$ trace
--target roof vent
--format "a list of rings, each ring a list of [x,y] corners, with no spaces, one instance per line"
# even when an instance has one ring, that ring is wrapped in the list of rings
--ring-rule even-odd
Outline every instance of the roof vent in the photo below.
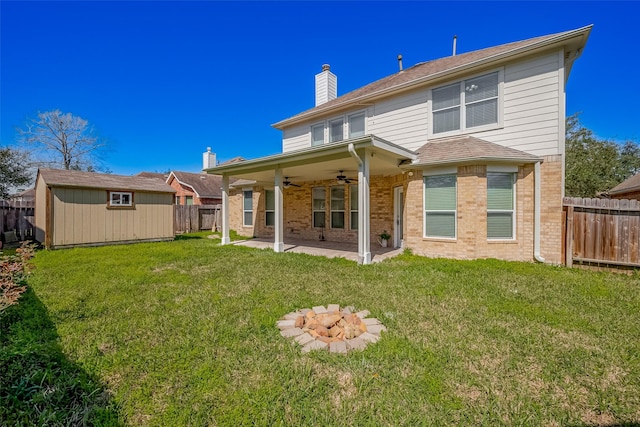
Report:
[[[403,71],[403,65],[402,60],[403,58],[401,54],[400,53],[397,57],[399,67],[399,71]]]

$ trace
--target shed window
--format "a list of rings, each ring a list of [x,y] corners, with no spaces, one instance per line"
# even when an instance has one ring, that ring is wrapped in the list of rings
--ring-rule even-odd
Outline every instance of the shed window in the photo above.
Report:
[[[109,192],[109,206],[120,207],[128,207],[133,206],[133,192],[113,192]]]

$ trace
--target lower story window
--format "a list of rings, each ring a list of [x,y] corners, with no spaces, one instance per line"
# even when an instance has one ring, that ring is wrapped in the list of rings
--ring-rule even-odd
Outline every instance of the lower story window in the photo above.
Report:
[[[275,192],[272,190],[265,190],[265,226],[274,226],[275,222]]]
[[[515,239],[514,205],[515,197],[515,173],[507,173],[487,172],[487,239]]]
[[[325,227],[325,187],[314,187],[312,190],[312,198],[313,220],[313,227]]]
[[[185,196],[185,204],[188,205],[193,205],[193,196]]]
[[[249,190],[250,191],[243,191],[243,226],[253,226],[253,191]]]
[[[350,185],[350,227],[353,231],[358,229],[358,185]]]
[[[344,186],[334,186],[330,188],[331,194],[331,228],[338,229],[345,229],[345,190]]]
[[[425,237],[449,238],[456,239],[456,209],[457,203],[456,174],[449,174],[447,175],[440,175],[428,176],[424,178],[424,198],[425,204],[424,233]]]

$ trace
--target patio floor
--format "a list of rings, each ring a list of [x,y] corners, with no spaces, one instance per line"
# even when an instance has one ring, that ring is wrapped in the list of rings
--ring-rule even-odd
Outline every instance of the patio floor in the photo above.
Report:
[[[357,262],[358,260],[358,247],[357,243],[334,242],[314,240],[309,240],[290,238],[286,238],[284,244],[284,252],[303,253],[316,256],[324,256],[329,258],[340,257]],[[385,259],[393,257],[403,252],[403,248],[385,248],[381,247],[376,243],[371,243],[371,250],[372,262],[379,262]],[[256,238],[248,240],[237,241],[230,243],[232,244],[262,249],[273,249],[273,240],[265,238]]]

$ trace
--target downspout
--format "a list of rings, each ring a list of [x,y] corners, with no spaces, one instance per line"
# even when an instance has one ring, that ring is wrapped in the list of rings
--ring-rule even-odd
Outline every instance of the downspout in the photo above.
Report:
[[[544,263],[545,259],[541,257],[540,251],[541,207],[541,189],[540,166],[540,161],[536,161],[534,169],[534,258],[537,262]]]
[[[361,167],[363,164],[363,162],[361,158],[360,158],[355,150],[353,143],[350,143],[348,146],[348,150],[350,155],[357,161],[359,166]]]

